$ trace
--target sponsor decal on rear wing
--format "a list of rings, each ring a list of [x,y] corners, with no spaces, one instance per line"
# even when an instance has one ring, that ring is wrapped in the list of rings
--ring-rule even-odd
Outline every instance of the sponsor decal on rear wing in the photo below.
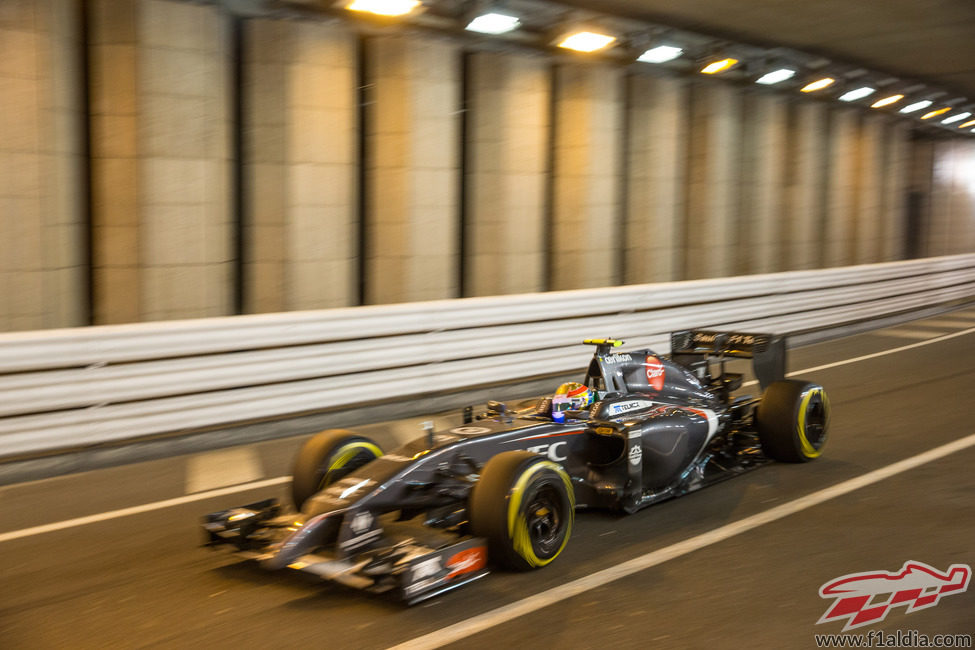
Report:
[[[737,358],[752,359],[755,374],[763,388],[772,382],[785,378],[785,337],[764,333],[724,332],[708,330],[686,330],[671,333],[671,357],[679,361],[680,356],[692,356],[711,355]]]
[[[671,333],[671,339],[672,353],[682,353],[707,352],[742,358],[752,358],[754,354],[764,352],[773,342],[777,337],[770,334],[726,332],[703,330],[688,330]]]

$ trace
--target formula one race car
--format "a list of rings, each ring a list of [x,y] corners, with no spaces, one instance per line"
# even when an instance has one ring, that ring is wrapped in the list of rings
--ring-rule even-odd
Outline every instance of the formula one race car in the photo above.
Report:
[[[204,528],[208,545],[226,544],[269,569],[292,568],[371,592],[392,592],[411,604],[486,575],[488,565],[524,570],[548,565],[568,543],[576,507],[614,508],[629,513],[662,500],[679,496],[774,460],[803,463],[819,456],[827,439],[830,406],[823,386],[785,379],[785,343],[772,335],[686,331],[672,334],[672,354],[663,357],[648,349],[615,352],[621,342],[610,339],[588,340],[597,347],[583,382],[562,385],[556,394],[509,405],[492,401],[476,418],[469,406],[456,426],[442,431],[432,430],[385,456],[375,442],[349,431],[331,430],[313,436],[297,454],[292,486],[294,513],[272,499],[206,515]],[[725,371],[727,359],[749,358],[764,392],[760,398],[732,395],[743,384],[743,374]]]

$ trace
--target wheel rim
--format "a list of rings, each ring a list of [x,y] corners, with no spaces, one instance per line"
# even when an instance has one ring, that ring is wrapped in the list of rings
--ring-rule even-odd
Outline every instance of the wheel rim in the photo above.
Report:
[[[565,533],[566,521],[563,511],[564,505],[558,490],[550,484],[543,484],[538,487],[527,501],[525,516],[530,541],[534,552],[539,558],[549,558],[560,550]]]
[[[333,457],[329,458],[327,463],[323,468],[323,474],[318,486],[319,492],[377,457],[373,452],[366,447],[358,445],[351,449],[345,450],[340,449]]]
[[[821,396],[816,394],[811,399],[806,409],[805,418],[804,435],[809,444],[815,449],[819,449],[824,441],[826,433],[828,416],[826,406]]]

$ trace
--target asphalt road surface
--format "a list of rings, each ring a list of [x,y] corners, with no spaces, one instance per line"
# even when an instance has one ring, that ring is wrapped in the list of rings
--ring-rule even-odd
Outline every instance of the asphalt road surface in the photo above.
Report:
[[[604,512],[580,512],[568,548],[555,563],[535,573],[493,573],[481,580],[412,608],[291,573],[270,573],[223,552],[200,548],[199,519],[204,513],[287,492],[289,466],[299,438],[135,464],[0,488],[0,648],[280,648],[497,647],[626,648],[816,648],[814,635],[841,632],[842,622],[815,624],[833,602],[819,597],[820,585],[849,573],[899,570],[908,561],[921,561],[943,572],[952,564],[975,565],[975,308],[791,351],[789,370],[826,385],[834,409],[830,440],[822,459],[803,465],[771,464],[740,477],[626,517]],[[966,592],[943,597],[936,606],[907,614],[904,606],[891,608],[884,621],[851,632],[914,630],[922,634],[975,634],[975,585]],[[416,432],[416,421],[396,423],[386,434],[401,440]]]

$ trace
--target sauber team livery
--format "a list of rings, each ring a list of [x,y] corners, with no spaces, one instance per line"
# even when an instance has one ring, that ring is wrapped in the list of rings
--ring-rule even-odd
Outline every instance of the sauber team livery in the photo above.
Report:
[[[515,404],[492,402],[476,417],[470,407],[452,428],[427,433],[386,455],[376,443],[351,431],[331,430],[315,435],[302,447],[296,460],[292,485],[293,510],[271,499],[207,515],[203,525],[209,545],[227,545],[268,569],[295,569],[368,592],[390,592],[412,604],[485,575],[489,566],[526,570],[549,565],[568,544],[576,508],[608,508],[630,513],[663,500],[679,496],[753,468],[769,460],[806,462],[819,456],[826,441],[830,405],[822,385],[785,379],[785,346],[783,338],[765,334],[682,331],[671,335],[671,355],[659,355],[649,349],[619,351],[620,341],[603,339],[585,341],[597,348],[582,382],[563,384],[553,394]],[[725,370],[727,359],[751,359],[762,397],[732,395],[743,385],[743,374]]]

